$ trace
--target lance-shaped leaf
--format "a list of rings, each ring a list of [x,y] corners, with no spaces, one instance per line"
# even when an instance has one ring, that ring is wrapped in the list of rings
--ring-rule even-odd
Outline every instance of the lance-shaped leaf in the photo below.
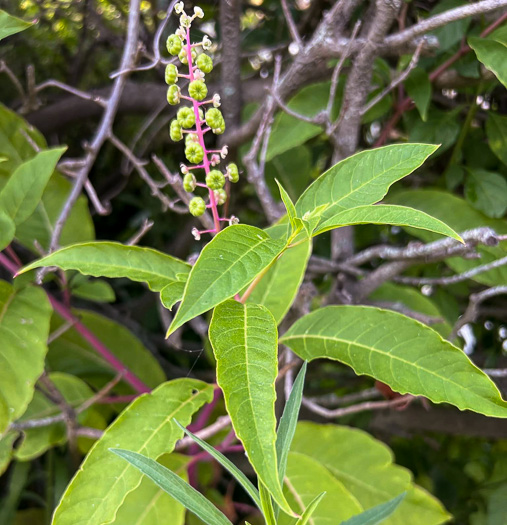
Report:
[[[221,304],[215,309],[210,327],[209,335],[217,363],[217,381],[223,391],[227,409],[237,436],[242,441],[251,463],[260,480],[264,484],[280,507],[286,512],[292,513],[284,497],[278,475],[276,446],[275,383],[277,372],[277,329],[273,317],[267,309],[259,305],[242,304],[236,301],[230,300]]]
[[[208,525],[233,525],[223,513],[201,494],[172,471],[153,460],[141,454],[127,450],[117,449],[111,449],[111,451],[123,459],[127,461],[142,473],[148,477],[160,487],[206,523]]]
[[[30,287],[17,291],[6,282],[0,280],[0,436],[11,422],[19,418],[25,411],[33,396],[35,383],[44,370],[44,361],[47,350],[47,339],[49,332],[49,324],[52,310],[45,293],[41,288]]]
[[[288,345],[303,359],[330,358],[344,363],[352,367],[356,373],[368,375],[387,384],[396,392],[426,397],[436,403],[449,403],[463,410],[467,409],[493,417],[507,417],[507,404],[501,397],[497,388],[487,375],[474,365],[461,350],[442,338],[436,331],[421,323],[396,312],[371,307],[346,305],[326,307],[313,312],[297,321],[281,339],[282,343]]]
[[[264,231],[252,226],[244,225],[235,225],[227,228],[218,234],[202,251],[189,276],[185,289],[181,305],[168,331],[167,337],[186,322],[207,311],[239,292],[247,285],[263,270],[270,265],[281,252],[285,246],[285,241],[280,239],[273,239]]]
[[[8,14],[4,10],[0,10],[0,41],[8,36],[15,34],[24,30],[31,26],[32,24],[21,19]]]
[[[126,245],[113,242],[91,242],[71,245],[63,248],[23,268],[19,273],[23,273],[32,269],[45,266],[56,266],[64,270],[76,270],[83,274],[98,277],[102,276],[113,278],[125,277],[133,281],[147,283],[151,290],[160,291],[171,282],[179,280],[179,274],[189,273],[190,267],[187,263],[153,249]]]
[[[0,209],[6,213],[13,221],[17,225],[22,223],[30,217],[35,210],[41,199],[44,191],[49,180],[53,173],[57,163],[67,147],[38,152],[32,159],[31,159],[19,165],[9,179],[0,193]]]
[[[459,234],[443,222],[419,210],[403,206],[387,205],[368,205],[349,209],[340,212],[319,225],[315,233],[317,235],[333,229],[348,225],[367,224],[385,224],[399,226],[407,226],[431,231],[432,232],[451,237],[461,242],[463,242]]]
[[[213,387],[198,380],[186,379],[179,379],[162,384],[150,394],[142,395],[126,408],[95,444],[66,490],[53,516],[53,525],[103,525],[114,520],[117,512],[128,494],[138,487],[142,478],[141,473],[110,452],[111,447],[124,447],[154,459],[173,450],[176,442],[184,433],[172,420],[176,418],[185,425],[189,424],[192,416],[203,404],[212,401]]]
[[[309,521],[318,506],[323,498],[326,494],[326,492],[322,492],[322,493],[315,497],[307,507],[301,517],[298,521],[296,525],[306,525]]]
[[[406,491],[398,496],[384,503],[378,505],[366,511],[343,522],[341,525],[378,525],[386,520],[390,516],[392,515],[406,496]]]
[[[312,184],[306,190],[296,203],[296,210],[299,217],[303,217],[305,213],[311,212],[320,205],[328,204],[321,217],[321,222],[325,222],[342,210],[376,203],[384,197],[392,184],[411,173],[417,168],[436,150],[438,146],[423,144],[398,144],[361,152],[354,155],[338,163],[323,174]]]

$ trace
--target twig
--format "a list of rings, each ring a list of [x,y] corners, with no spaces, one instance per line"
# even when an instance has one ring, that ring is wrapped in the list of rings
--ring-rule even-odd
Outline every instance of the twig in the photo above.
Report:
[[[51,333],[48,338],[47,343],[49,345],[64,334],[65,333],[74,326],[75,322],[67,322],[63,324],[58,328]]]
[[[334,406],[332,405],[340,406],[355,402],[368,400],[380,397],[381,393],[377,388],[373,387],[373,388],[363,390],[342,396],[338,396],[334,393],[327,394],[322,396],[314,397],[307,397],[308,400],[323,406]]]
[[[33,92],[38,93],[50,87],[55,87],[83,99],[95,102],[99,105],[105,108],[109,101],[97,95],[83,91],[79,89],[64,83],[56,80],[50,79],[36,86]]]
[[[22,102],[24,105],[26,102],[26,95],[21,83],[11,69],[9,68],[4,60],[0,60],[0,73],[5,73],[19,94]]]
[[[282,9],[284,14],[285,19],[290,33],[294,42],[300,47],[302,43],[302,40],[294,20],[293,18],[286,0],[281,0]]]
[[[148,219],[144,219],[143,223],[140,228],[138,232],[127,241],[127,245],[135,245],[139,243],[139,242],[146,233],[153,227],[154,223],[155,222]]]

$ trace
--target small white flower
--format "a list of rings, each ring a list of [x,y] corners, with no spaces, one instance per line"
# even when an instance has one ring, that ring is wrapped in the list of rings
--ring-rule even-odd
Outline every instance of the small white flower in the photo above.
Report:
[[[232,215],[229,220],[229,224],[231,225],[235,225],[240,223],[239,219],[233,215]]]
[[[194,227],[191,232],[196,241],[199,241],[201,238],[201,236],[197,228]]]
[[[227,157],[228,153],[228,146],[226,145],[222,147],[220,155],[221,155],[222,159],[225,159]]]
[[[182,173],[183,174],[185,175],[190,172],[189,171],[188,167],[185,164],[181,163],[180,165],[180,169]]]
[[[194,79],[197,80],[202,80],[205,78],[205,74],[199,69],[196,69],[194,72]]]
[[[175,34],[181,38],[181,39],[185,39],[186,37],[186,30],[182,27],[181,26],[176,30]]]
[[[180,17],[180,23],[182,27],[189,27],[191,23],[191,18],[185,13],[183,13]]]
[[[212,99],[213,103],[213,106],[216,108],[220,107],[221,103],[221,98],[219,94],[214,94]]]
[[[213,167],[214,166],[218,165],[220,163],[220,159],[219,155],[215,154],[214,154],[211,156],[210,163]]]
[[[203,10],[200,7],[196,6],[194,8],[194,14],[199,18],[203,18],[204,14]]]
[[[174,11],[178,14],[179,14],[183,13],[184,7],[184,3],[181,1],[175,4]]]
[[[205,35],[202,41],[202,46],[204,50],[208,50],[211,48],[212,44],[212,43],[208,36],[206,35]]]

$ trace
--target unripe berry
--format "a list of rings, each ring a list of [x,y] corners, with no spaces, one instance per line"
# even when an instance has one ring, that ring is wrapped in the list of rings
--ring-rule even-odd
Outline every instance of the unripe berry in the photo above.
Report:
[[[206,124],[215,132],[216,129],[224,128],[222,129],[225,130],[225,122],[222,114],[220,110],[216,108],[209,108],[206,113]]]
[[[181,126],[177,120],[172,120],[170,126],[170,139],[176,142],[179,141],[183,138],[182,130],[181,132]]]
[[[185,190],[185,191],[190,192],[189,193],[194,191],[196,186],[196,180],[195,176],[191,173],[188,173],[184,176],[183,181],[183,186]]]
[[[190,83],[188,89],[189,95],[195,100],[200,101],[204,100],[207,95],[208,91],[206,84],[201,80],[195,80]]]
[[[183,107],[178,110],[177,115],[177,120],[183,128],[187,129],[192,127],[195,123],[195,115],[192,109],[188,107]]]
[[[199,144],[195,143],[191,143],[186,146],[185,151],[185,155],[188,160],[194,164],[198,164],[202,162],[204,155],[203,148]]]
[[[178,86],[174,84],[170,86],[169,87],[167,93],[167,100],[170,105],[177,105],[180,101],[180,90]]]
[[[187,146],[192,143],[199,143],[199,139],[197,135],[194,133],[187,133],[185,137],[185,145]]]
[[[178,53],[178,57],[182,64],[188,65],[188,62],[186,49],[183,49]],[[191,50],[192,61],[194,61],[197,53],[193,47]]]
[[[209,73],[212,71],[213,67],[213,62],[210,56],[207,55],[203,53],[197,57],[196,64],[201,71],[205,73]]]
[[[239,173],[237,165],[235,163],[231,163],[227,165],[226,174],[231,182],[235,183],[239,181]]]
[[[193,197],[189,203],[189,210],[192,215],[196,217],[202,216],[204,213],[206,209],[205,201],[200,197]]]
[[[206,184],[210,189],[214,190],[218,190],[222,189],[225,183],[225,178],[222,172],[218,170],[211,170],[206,176]]]
[[[166,42],[167,49],[170,54],[173,55],[178,55],[180,52],[182,48],[182,42],[180,37],[174,34],[173,34],[168,37],[168,38]]]
[[[169,64],[166,66],[165,73],[165,82],[170,85],[174,84],[177,82],[178,78],[178,71],[177,67],[173,64]]]
[[[214,190],[214,195],[217,205],[223,205],[227,200],[227,194],[225,190],[224,189]]]

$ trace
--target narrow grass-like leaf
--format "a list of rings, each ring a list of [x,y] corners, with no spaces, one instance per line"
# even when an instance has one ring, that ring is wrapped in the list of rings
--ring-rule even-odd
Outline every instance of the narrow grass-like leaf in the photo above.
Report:
[[[295,433],[300,409],[307,367],[307,362],[305,361],[302,366],[294,383],[280,420],[277,432],[276,448],[278,461],[278,467],[279,477],[282,483],[284,478],[287,464],[287,460],[293,438]]]
[[[296,203],[296,210],[299,217],[303,217],[305,213],[311,212],[320,205],[329,204],[322,214],[321,222],[324,222],[343,210],[360,206],[374,204],[383,198],[392,184],[416,170],[439,146],[424,144],[398,144],[361,152],[354,155],[338,163],[323,174],[312,184],[306,190]]]
[[[8,13],[3,10],[0,10],[0,40],[24,30],[31,26],[32,24],[21,19],[8,14]]]
[[[261,503],[258,491],[246,476],[231,461],[220,452],[206,442],[202,440],[180,424],[176,419],[175,422],[187,435],[221,464],[241,485],[256,505],[261,509]]]
[[[187,263],[153,249],[127,245],[113,242],[91,242],[71,245],[63,248],[24,267],[19,273],[23,273],[32,269],[45,266],[56,266],[64,270],[76,270],[83,274],[98,277],[102,276],[113,278],[126,277],[133,281],[147,283],[151,290],[160,291],[171,282],[179,280],[177,275],[187,273],[191,269]]]
[[[367,205],[342,211],[327,220],[319,225],[315,233],[317,235],[333,229],[349,225],[366,224],[385,224],[399,226],[407,226],[427,230],[447,236],[451,237],[461,242],[463,242],[458,233],[441,221],[419,210],[403,206],[387,205]]]
[[[37,287],[28,287],[18,291],[4,281],[0,281],[0,436],[11,422],[19,418],[25,411],[34,394],[34,384],[44,370],[44,361],[47,351],[47,339],[49,332],[49,326],[52,310],[46,295],[42,289]]]
[[[284,205],[286,209],[288,218],[292,228],[293,232],[302,227],[302,224],[300,220],[298,220],[295,207],[293,202],[286,190],[283,187],[279,181],[276,178],[275,181],[278,186],[281,198]]]
[[[115,454],[127,461],[142,473],[148,477],[161,488],[169,494],[202,520],[208,525],[233,525],[223,513],[201,494],[176,474],[167,468],[158,463],[154,460],[135,452],[119,449],[109,449]]]
[[[264,231],[252,226],[244,225],[234,225],[228,227],[217,235],[202,251],[188,278],[181,305],[168,331],[167,337],[185,323],[195,317],[209,310],[239,292],[247,285],[263,270],[269,266],[285,247],[285,241],[281,239],[273,239]]]
[[[303,514],[299,520],[298,519],[297,525],[306,525],[312,516],[314,512],[324,496],[328,493],[323,492],[315,497],[305,510]]]
[[[378,525],[393,514],[405,497],[407,492],[405,492],[389,501],[385,502],[365,511],[359,515],[353,517],[341,523],[341,525]]]
[[[231,299],[215,308],[210,326],[209,334],[217,364],[217,381],[223,391],[227,409],[237,436],[242,441],[251,463],[260,480],[271,493],[277,504],[286,512],[292,514],[284,496],[278,475],[276,447],[275,384],[277,373],[277,330],[275,321],[269,311],[260,305],[242,304]]]
[[[172,420],[176,418],[187,426],[190,422],[191,417],[203,404],[211,401],[213,393],[213,386],[196,380],[186,378],[175,380],[162,384],[150,394],[141,395],[125,409],[105,432],[100,440],[96,442],[67,488],[54,514],[52,525],[102,525],[113,521],[126,496],[138,487],[142,478],[141,473],[110,452],[109,448],[124,447],[152,458],[157,458],[163,454],[171,452],[183,433]]]
[[[368,375],[387,384],[396,392],[426,397],[436,403],[449,403],[463,410],[471,410],[489,416],[507,418],[507,404],[501,397],[497,388],[487,375],[474,365],[461,350],[442,338],[436,331],[421,323],[396,312],[371,307],[346,305],[342,306],[331,306],[320,309],[298,320],[279,341],[289,346],[303,359],[330,358],[344,363],[352,367],[356,373]]]
[[[15,170],[0,193],[0,209],[10,216],[10,217],[16,225],[21,224],[30,217],[38,205],[41,199],[47,184],[54,171],[58,161],[67,148],[63,147],[39,152],[31,159],[19,165]]]
[[[275,517],[271,495],[268,490],[262,482],[259,483],[259,488],[261,503],[262,512],[267,525],[277,525],[277,521]]]

